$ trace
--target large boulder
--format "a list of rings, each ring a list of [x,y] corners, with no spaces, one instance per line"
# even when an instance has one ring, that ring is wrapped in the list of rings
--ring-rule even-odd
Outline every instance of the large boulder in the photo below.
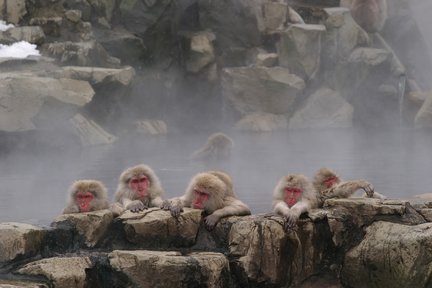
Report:
[[[32,130],[36,128],[34,121],[38,117],[43,119],[52,117],[56,118],[62,116],[64,120],[73,115],[76,111],[76,107],[81,107],[90,102],[94,95],[94,91],[88,82],[66,78],[57,79],[48,77],[39,77],[29,73],[4,73],[0,75],[0,99],[3,104],[0,108],[0,130],[5,131],[21,131]],[[46,104],[51,104],[55,103],[56,111],[52,109],[43,109]],[[60,113],[62,107],[63,113]]]
[[[86,287],[85,283],[86,275],[86,269],[90,268],[92,264],[88,257],[55,257],[39,260],[25,265],[16,271],[19,274],[30,276],[42,276],[48,280],[52,287],[67,288],[71,287],[82,288]]]
[[[280,33],[280,39],[277,45],[277,49],[279,56],[279,65],[288,68],[293,73],[305,79],[315,78],[314,77],[320,68],[321,50],[321,39],[322,35],[326,30],[325,26],[321,25],[303,24],[292,24],[287,29]]]
[[[195,242],[201,220],[201,210],[188,208],[184,208],[184,212],[180,214],[179,218],[172,217],[169,211],[165,211],[158,208],[151,208],[139,213],[134,213],[127,211],[118,217],[117,221],[121,221],[121,226],[128,241],[138,247],[160,247],[183,247],[192,246]]]
[[[42,245],[46,235],[46,231],[39,227],[32,225],[21,223],[15,223],[12,222],[8,223],[0,223],[0,265],[16,260],[35,256],[39,254],[42,248]]]
[[[288,69],[281,67],[273,67],[251,66],[249,67],[225,68],[222,72],[222,91],[223,95],[232,105],[232,107],[243,115],[254,112],[259,112],[277,114],[286,114],[292,112],[294,108],[293,105],[295,100],[301,93],[305,87],[305,83],[302,79],[295,75],[290,73]]]
[[[2,11],[2,19],[9,23],[18,24],[27,13],[26,4],[26,0],[16,0],[12,1],[6,0],[0,0],[0,11]]]
[[[298,128],[347,128],[352,127],[353,111],[353,107],[337,92],[327,88],[321,88],[310,96],[307,100],[306,104],[301,108],[297,110],[293,116],[289,121],[289,129]]]
[[[102,210],[98,211],[84,213],[64,214],[56,217],[50,225],[55,228],[67,226],[76,231],[77,236],[81,238],[82,246],[90,248],[94,247],[104,239],[108,230],[113,219],[113,214],[108,210]]]
[[[414,226],[381,221],[374,223],[366,228],[366,235],[359,245],[347,252],[344,259],[344,264],[341,274],[342,280],[344,284],[350,287],[387,287],[391,288],[414,287],[431,287],[432,266],[430,264],[432,257],[432,244],[430,240],[432,236],[432,223],[427,223]]]
[[[117,69],[113,68],[91,67],[73,66],[66,66],[61,69],[59,76],[62,78],[68,78],[72,79],[88,81],[92,86],[111,85],[118,85],[125,86],[130,85],[135,76],[135,70],[133,67],[129,66]]]
[[[196,252],[184,255],[180,252],[160,251],[150,251],[142,250],[128,251],[116,250],[109,255],[111,267],[116,271],[126,274],[134,286],[146,288],[155,287],[209,287],[216,288],[229,287],[229,263],[227,258],[221,253],[207,252]]]

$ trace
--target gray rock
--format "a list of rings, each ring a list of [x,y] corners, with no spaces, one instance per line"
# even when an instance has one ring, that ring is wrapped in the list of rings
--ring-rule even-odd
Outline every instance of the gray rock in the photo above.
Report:
[[[76,107],[80,107],[90,102],[94,95],[94,91],[88,82],[65,78],[57,79],[46,77],[39,77],[24,73],[4,73],[0,75],[0,98],[3,104],[0,108],[0,130],[7,131],[19,131],[32,130],[37,127],[33,122],[35,117],[45,113],[47,117],[50,117],[50,113],[55,111],[43,111],[42,108],[46,102],[55,100],[59,104],[57,109],[63,108],[63,113],[54,113],[57,115],[62,114],[67,119]]]
[[[8,223],[0,223],[0,265],[11,261],[18,257],[31,257],[37,255],[40,251],[42,247],[42,244],[46,235],[46,231],[42,228],[27,224],[10,222]]]
[[[85,284],[86,275],[85,270],[91,267],[91,260],[87,257],[56,257],[52,258],[48,258],[26,264],[21,268],[17,270],[17,273],[30,276],[44,276],[53,283],[54,287],[65,288],[73,287],[80,288],[86,287]]]
[[[281,115],[277,115],[268,113],[252,113],[246,115],[235,124],[234,128],[241,131],[264,132],[268,132],[286,129],[288,128],[288,122],[285,116]]]
[[[7,22],[8,23],[18,24],[22,19],[28,12],[26,8],[26,0],[16,0],[12,1],[6,0],[0,0],[0,11],[2,11],[3,20]]]
[[[305,83],[302,79],[291,73],[288,69],[281,67],[273,67],[269,68],[265,67],[252,66],[250,67],[226,68],[222,70],[222,92],[234,109],[244,115],[252,112],[260,112],[276,114],[283,114],[290,113],[293,109],[293,104],[295,100],[305,87]]]
[[[279,57],[279,65],[288,68],[293,73],[305,79],[313,78],[319,69],[320,68],[321,46],[321,35],[325,32],[326,28],[322,25],[302,24],[292,24],[287,29],[280,33],[280,40],[277,44],[277,49]]]
[[[432,266],[429,264],[432,257],[431,239],[432,235],[432,224],[429,223],[411,226],[381,221],[374,223],[366,228],[366,233],[365,237],[360,244],[349,251],[345,254],[344,264],[341,275],[343,283],[350,287],[392,287],[396,288],[401,287],[427,287],[430,283],[430,276],[432,272]]]
[[[337,92],[327,88],[321,88],[310,96],[307,100],[306,104],[301,108],[297,110],[293,116],[289,121],[289,129],[302,128],[345,128],[352,127],[353,111],[353,107]]]
[[[216,288],[228,287],[229,271],[229,263],[227,258],[221,253],[207,252],[196,252],[184,255],[179,252],[135,250],[129,251],[115,250],[110,255],[110,263],[114,270],[124,273],[136,287],[150,288],[151,287],[209,287]]]
[[[102,210],[98,211],[90,212],[86,213],[64,214],[56,217],[51,224],[55,228],[63,225],[66,223],[77,231],[78,235],[83,238],[84,246],[89,248],[94,247],[105,237],[109,227],[113,219],[113,214],[108,210]]]

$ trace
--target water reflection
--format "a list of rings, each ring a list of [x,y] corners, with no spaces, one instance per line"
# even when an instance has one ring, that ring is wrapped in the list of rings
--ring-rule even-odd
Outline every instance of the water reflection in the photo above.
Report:
[[[190,179],[195,173],[209,169],[221,169],[232,175],[237,193],[242,200],[249,205],[253,213],[262,213],[271,211],[271,191],[281,176],[291,173],[303,173],[311,178],[317,169],[326,166],[335,170],[345,179],[365,178],[374,184],[377,191],[393,198],[408,198],[416,194],[432,192],[432,163],[431,136],[408,128],[406,131],[364,132],[350,130],[314,131],[299,131],[287,133],[241,134],[228,133],[235,142],[232,158],[228,161],[209,163],[192,162],[187,159],[193,151],[205,143],[208,134],[178,135],[151,138],[141,137],[130,139],[107,146],[94,147],[89,149],[52,152],[11,154],[0,160],[0,183],[2,184],[0,196],[0,222],[13,221],[48,224],[64,208],[67,188],[75,179],[93,178],[103,181],[108,188],[110,198],[115,193],[118,177],[122,170],[130,166],[142,163],[152,166],[160,178],[168,198],[181,195]]]

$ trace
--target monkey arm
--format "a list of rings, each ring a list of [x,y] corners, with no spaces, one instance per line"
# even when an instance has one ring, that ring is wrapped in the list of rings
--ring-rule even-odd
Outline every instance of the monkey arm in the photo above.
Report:
[[[105,199],[94,199],[92,205],[92,211],[102,210],[104,209],[108,209],[109,207],[109,202]]]
[[[162,207],[162,206],[164,202],[165,201],[161,198],[163,197],[158,196],[154,198],[150,201],[150,206],[153,207]]]
[[[372,196],[373,194],[373,190],[372,185],[368,182],[364,180],[354,180],[352,181],[345,181],[340,183],[334,187],[331,188],[326,190],[322,193],[326,199],[331,198],[347,198],[353,195],[357,190],[361,189],[365,190],[367,194]]]
[[[273,211],[274,213],[279,215],[282,216],[288,215],[290,209],[286,203],[285,201],[281,200],[274,200],[273,203]]]
[[[63,209],[62,214],[68,214],[75,213],[79,213],[79,209],[77,205],[75,204],[71,204],[64,208],[64,211]]]
[[[216,210],[211,214],[206,217],[204,221],[208,230],[212,230],[214,228],[221,218],[229,216],[243,216],[252,214],[249,207],[241,201],[232,197],[228,197],[224,202],[224,207]]]
[[[186,194],[180,197],[174,198],[170,200],[171,204],[169,208],[172,216],[174,217],[178,217],[183,210],[183,207],[191,207],[192,200],[190,198],[192,197],[189,197],[187,192]]]

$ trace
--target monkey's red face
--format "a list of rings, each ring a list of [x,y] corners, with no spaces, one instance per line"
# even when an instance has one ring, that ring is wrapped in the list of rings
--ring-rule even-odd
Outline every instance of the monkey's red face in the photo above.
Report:
[[[88,191],[79,191],[76,195],[76,200],[79,207],[80,212],[88,212],[90,211],[92,207],[91,202],[94,198],[94,194]]]
[[[298,188],[291,187],[287,187],[284,189],[285,195],[285,199],[284,199],[288,206],[291,207],[297,203],[300,200],[303,190]]]
[[[146,196],[149,185],[149,181],[148,177],[144,176],[135,177],[131,178],[131,179],[128,184],[129,188],[136,193],[136,194],[138,198],[142,198]]]
[[[323,182],[323,184],[326,188],[330,188],[335,185],[338,181],[339,180],[337,176],[331,176],[327,177]]]
[[[198,209],[204,209],[205,203],[208,199],[209,198],[209,194],[206,193],[196,189],[194,191],[194,197],[192,205],[193,208]]]

